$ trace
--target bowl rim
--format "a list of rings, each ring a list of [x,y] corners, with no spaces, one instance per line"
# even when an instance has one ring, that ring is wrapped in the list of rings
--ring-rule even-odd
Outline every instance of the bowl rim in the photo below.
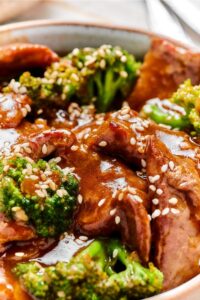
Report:
[[[89,27],[97,28],[103,29],[118,30],[126,32],[129,32],[142,34],[147,36],[150,38],[159,38],[164,39],[170,42],[179,47],[181,47],[187,49],[192,49],[192,47],[182,42],[164,35],[160,34],[137,27],[132,27],[107,23],[104,24],[96,22],[87,22],[67,21],[63,19],[40,19],[38,20],[34,20],[18,22],[11,23],[3,25],[0,28],[0,34],[3,33],[15,30],[26,29],[38,27],[43,26],[47,27],[50,26],[62,26],[62,25],[66,26]]]
[[[91,22],[76,22],[68,21],[61,19],[53,19],[49,20],[45,19],[35,20],[28,21],[18,22],[2,25],[0,28],[0,34],[3,33],[26,29],[39,27],[58,26],[70,26],[85,27],[87,28],[92,27],[98,29],[104,29],[128,32],[136,33],[148,36],[150,38],[159,38],[164,39],[174,44],[175,46],[184,48],[184,49],[188,50],[192,49],[192,47],[174,39],[161,34],[135,27],[131,27],[119,25],[104,24],[96,22],[97,23]],[[185,295],[190,297],[189,293],[194,289],[198,287],[200,293],[200,275],[196,275],[196,276],[186,282],[175,288],[152,297],[148,298],[150,300],[176,300],[177,298]]]

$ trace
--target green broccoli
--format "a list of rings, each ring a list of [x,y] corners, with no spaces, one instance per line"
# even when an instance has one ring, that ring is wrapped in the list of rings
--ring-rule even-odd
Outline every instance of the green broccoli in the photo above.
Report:
[[[188,130],[192,131],[195,135],[200,133],[200,86],[192,86],[191,80],[187,80],[182,84],[181,84],[176,92],[172,96],[169,100],[163,100],[155,99],[147,101],[142,110],[140,114],[144,117],[149,117],[155,121],[155,122],[164,124],[169,125],[173,128]]]
[[[43,160],[31,163],[27,158],[14,157],[12,158],[2,160],[4,168],[1,168],[2,174],[0,181],[0,211],[4,213],[7,217],[30,224],[34,227],[38,235],[45,237],[58,235],[68,229],[72,222],[72,217],[76,204],[76,197],[78,185],[77,180],[72,173],[65,174],[64,170],[58,167],[54,161],[50,162],[49,163]]]
[[[134,56],[119,47],[113,47],[109,45],[104,45],[98,48],[91,48],[75,49],[65,57],[49,66],[46,71],[43,78],[38,77],[34,77],[28,72],[23,73],[19,79],[20,86],[23,87],[23,93],[24,91],[34,100],[39,101],[44,100],[53,101],[57,104],[67,103],[72,100],[77,101],[81,104],[95,103],[98,111],[105,112],[112,106],[114,99],[115,101],[118,96],[120,101],[126,98],[131,89],[136,78],[140,67],[140,63],[136,62]],[[13,83],[4,88],[4,92],[8,92],[12,89]]]
[[[35,262],[21,263],[17,265],[13,271],[20,280],[22,284],[29,293],[37,299],[56,300],[56,299],[67,300],[73,299],[84,300],[117,300],[139,299],[159,293],[162,288],[163,274],[150,263],[148,268],[142,266],[135,253],[128,253],[124,246],[117,240],[97,240],[92,242],[89,246],[74,256],[68,263],[64,262],[59,262],[54,266],[44,267]]]

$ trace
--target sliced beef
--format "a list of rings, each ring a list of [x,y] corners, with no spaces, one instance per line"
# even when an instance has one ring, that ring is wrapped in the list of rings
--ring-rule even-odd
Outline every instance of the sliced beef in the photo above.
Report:
[[[122,238],[129,248],[133,249],[137,249],[143,261],[148,261],[149,256],[151,235],[150,230],[150,223],[146,208],[147,202],[147,197],[145,192],[146,188],[146,182],[138,177],[129,169],[115,159],[100,155],[94,152],[88,150],[86,145],[77,144],[69,150],[65,150],[60,156],[65,157],[64,167],[74,167],[74,172],[80,180],[80,194],[78,198],[80,206],[76,215],[74,227],[77,232],[91,237],[102,236],[108,236],[112,233],[119,232]]]
[[[25,43],[18,43],[14,44],[11,44],[0,47],[0,78],[11,77],[13,78],[13,75],[21,71],[26,71],[32,68],[36,69],[37,68],[45,69],[49,65],[54,62],[58,61],[59,59],[58,55],[47,47],[42,45]]]
[[[113,156],[119,156],[124,160],[130,163],[136,163],[144,167],[145,163],[141,161],[141,159],[146,160],[146,147],[149,136],[153,135],[163,142],[174,155],[189,157],[196,162],[197,167],[199,167],[200,149],[193,141],[192,143],[190,136],[183,132],[179,131],[174,131],[166,128],[151,121],[142,119],[137,113],[129,108],[124,108],[109,115],[107,119],[96,129],[98,130],[92,132],[88,138],[88,144],[92,149],[107,153]]]
[[[139,78],[133,91],[128,100],[131,107],[138,110],[143,106],[146,100],[157,97],[161,99],[167,98],[171,96],[173,92],[177,90],[178,85],[187,79],[190,78],[194,85],[200,83],[200,53],[195,53],[190,50],[186,50],[178,47],[167,41],[159,39],[154,39],[152,45],[150,49],[145,56],[144,63],[141,69],[141,73]]]
[[[168,150],[164,144],[154,137],[149,138],[147,154],[147,173],[149,184],[150,196],[152,203],[152,227],[153,237],[152,241],[153,249],[153,259],[157,266],[164,274],[164,290],[173,288],[185,282],[199,273],[200,243],[200,191],[200,179],[195,167],[193,160],[175,156]]]

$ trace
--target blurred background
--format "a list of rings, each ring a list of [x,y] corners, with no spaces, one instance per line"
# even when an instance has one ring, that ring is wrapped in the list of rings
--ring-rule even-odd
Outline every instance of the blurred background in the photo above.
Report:
[[[179,40],[195,47],[200,47],[200,24],[199,20],[200,12],[200,0],[0,0],[1,10],[0,20],[1,24],[6,24],[16,22],[41,19],[59,19],[66,20],[70,22],[89,22],[94,23],[119,25],[131,27],[135,27],[156,32]]]

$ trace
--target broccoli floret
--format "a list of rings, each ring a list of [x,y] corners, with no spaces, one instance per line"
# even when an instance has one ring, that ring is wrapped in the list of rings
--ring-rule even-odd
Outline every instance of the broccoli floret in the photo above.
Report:
[[[18,264],[14,269],[14,273],[19,277],[22,284],[28,292],[38,299],[54,300],[58,299],[67,300],[73,299],[84,300],[117,300],[139,299],[159,293],[162,288],[163,274],[150,263],[148,268],[142,266],[135,254],[128,253],[124,246],[117,240],[95,240],[86,248],[73,257],[68,263],[64,262],[60,262],[53,266],[44,268],[36,262],[22,263]]]
[[[155,122],[164,124],[169,125],[173,128],[181,129],[189,131],[193,131],[193,133],[200,134],[200,86],[192,86],[191,80],[187,80],[182,84],[180,85],[177,91],[173,94],[171,98],[167,100],[163,100],[155,99],[147,101],[142,110],[140,114],[144,117],[149,117],[155,121]]]
[[[19,79],[20,86],[24,87],[22,90],[30,96],[35,102],[43,100],[53,101],[57,104],[65,104],[72,100],[77,101],[81,104],[95,103],[98,111],[105,112],[112,106],[113,102],[118,96],[120,101],[121,100],[125,99],[129,93],[137,76],[141,64],[135,61],[134,56],[119,47],[113,47],[108,45],[104,45],[98,48],[91,48],[75,49],[65,57],[49,66],[46,71],[43,78],[34,77],[28,72],[23,73]],[[10,92],[12,89],[13,83],[4,88],[4,92]]]
[[[0,181],[0,211],[4,212],[7,217],[20,221],[26,222],[34,227],[38,235],[45,237],[52,236],[56,236],[65,231],[69,228],[72,222],[72,216],[76,206],[78,183],[77,179],[71,173],[65,174],[65,171],[58,167],[53,161],[49,163],[43,160],[31,163],[25,158],[14,157],[7,160],[3,160],[4,167],[3,170],[3,175]]]

